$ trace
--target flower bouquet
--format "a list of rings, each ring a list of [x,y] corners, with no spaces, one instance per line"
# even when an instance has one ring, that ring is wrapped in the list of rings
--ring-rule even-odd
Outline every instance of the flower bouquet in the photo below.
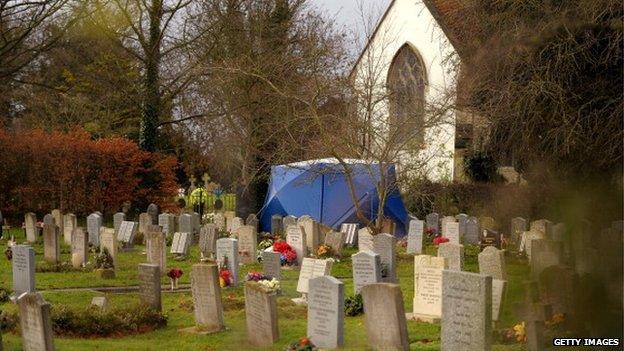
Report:
[[[181,269],[177,268],[171,268],[167,274],[167,275],[170,279],[171,283],[171,289],[172,291],[178,288],[178,279],[183,275],[183,271]]]
[[[233,276],[231,272],[228,268],[228,259],[225,255],[219,265],[219,282],[221,287],[227,287],[232,285],[233,283]]]
[[[330,246],[325,244],[323,244],[319,246],[316,253],[316,256],[321,259],[329,258],[331,255],[332,251]]]
[[[318,350],[314,344],[312,343],[310,339],[306,337],[302,337],[297,341],[292,343],[284,348],[284,351],[313,351]]]
[[[276,279],[259,272],[249,272],[247,275],[247,281],[251,281],[258,282],[262,289],[268,292],[277,292],[281,289],[280,282]]]
[[[437,246],[443,243],[449,242],[449,239],[445,237],[441,236],[440,236],[433,238],[433,244]]]
[[[261,262],[262,256],[262,252],[271,247],[272,247],[274,242],[272,238],[268,237],[266,237],[258,243],[257,250],[257,260]]]
[[[282,240],[277,240],[273,245],[273,251],[281,254],[280,259],[282,265],[286,265],[291,266],[296,264],[297,260],[297,255],[293,248],[289,244]]]

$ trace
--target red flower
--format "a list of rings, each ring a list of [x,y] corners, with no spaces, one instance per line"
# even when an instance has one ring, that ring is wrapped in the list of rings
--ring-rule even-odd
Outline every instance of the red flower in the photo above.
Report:
[[[172,268],[167,274],[168,277],[172,279],[176,279],[180,278],[183,274],[183,272],[181,269],[177,268]]]
[[[291,263],[297,260],[297,255],[295,251],[291,249],[292,250],[285,251],[283,254],[288,262]]]
[[[449,239],[445,237],[441,236],[440,236],[433,239],[433,244],[435,245],[439,245],[443,243],[449,242]]]
[[[292,249],[290,245],[284,241],[282,240],[278,240],[280,241],[276,241],[273,245],[273,251],[275,252],[284,253],[287,251],[292,251]]]
[[[227,285],[230,285],[232,281],[232,275],[230,271],[228,270],[221,270],[219,274],[220,278],[221,278],[225,281]]]

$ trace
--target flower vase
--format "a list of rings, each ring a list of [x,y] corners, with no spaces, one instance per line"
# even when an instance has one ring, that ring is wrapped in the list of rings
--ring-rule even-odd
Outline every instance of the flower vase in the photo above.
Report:
[[[171,278],[170,279],[171,286],[171,290],[172,292],[175,288],[175,279]]]

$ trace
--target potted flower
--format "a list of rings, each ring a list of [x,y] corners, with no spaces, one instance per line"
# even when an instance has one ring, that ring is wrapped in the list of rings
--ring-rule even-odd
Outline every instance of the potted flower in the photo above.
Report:
[[[183,275],[183,271],[181,269],[177,268],[173,268],[168,271],[167,275],[170,279],[171,283],[171,289],[172,291],[178,288],[178,279]]]
[[[221,287],[227,287],[232,285],[233,283],[233,277],[231,272],[228,268],[228,259],[225,255],[219,265],[219,282]]]
[[[109,252],[107,248],[103,248],[100,252],[96,257],[95,262],[95,270],[96,274],[99,278],[106,279],[111,279],[115,278],[114,263],[113,259]]]

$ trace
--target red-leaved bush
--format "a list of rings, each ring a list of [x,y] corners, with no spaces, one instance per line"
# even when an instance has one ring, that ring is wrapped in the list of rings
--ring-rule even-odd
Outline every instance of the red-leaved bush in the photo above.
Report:
[[[84,215],[97,210],[109,212],[118,211],[124,202],[129,201],[140,204],[154,202],[164,209],[171,208],[177,187],[175,175],[176,162],[175,158],[141,150],[133,141],[120,137],[92,140],[88,132],[79,129],[68,132],[46,132],[42,130],[28,130],[13,133],[0,129],[0,203],[3,210],[9,215],[20,216],[27,211],[46,212],[56,208],[79,215]]]

